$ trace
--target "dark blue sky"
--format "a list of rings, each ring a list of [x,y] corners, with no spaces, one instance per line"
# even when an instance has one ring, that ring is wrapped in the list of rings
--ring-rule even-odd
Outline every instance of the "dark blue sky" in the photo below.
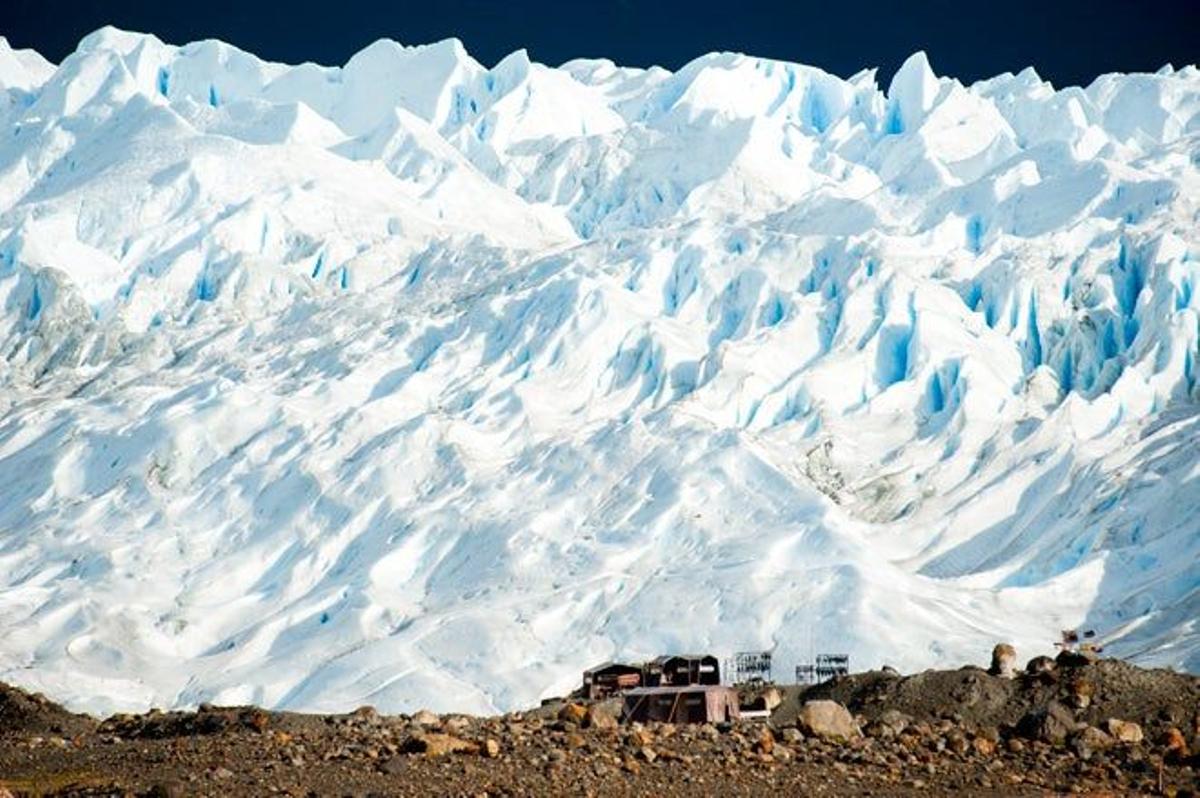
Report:
[[[1157,2],[1080,2],[1056,0],[998,2],[932,0],[908,3],[853,0],[820,3],[729,0],[720,3],[628,0],[539,2],[468,0],[426,0],[422,2],[294,1],[281,3],[223,0],[134,2],[118,0],[0,0],[0,30],[15,46],[36,48],[54,61],[62,60],[84,34],[106,23],[153,33],[174,44],[213,36],[275,61],[339,64],[376,38],[388,37],[409,45],[457,35],[477,59],[490,66],[513,49],[525,46],[535,60],[555,64],[576,56],[605,56],[627,65],[676,67],[707,51],[731,50],[816,65],[845,77],[867,66],[879,66],[884,84],[905,57],[917,48],[927,50],[936,72],[968,81],[1031,65],[1058,86],[1089,83],[1098,73],[1156,69],[1169,61],[1177,66],[1200,61],[1200,0]]]

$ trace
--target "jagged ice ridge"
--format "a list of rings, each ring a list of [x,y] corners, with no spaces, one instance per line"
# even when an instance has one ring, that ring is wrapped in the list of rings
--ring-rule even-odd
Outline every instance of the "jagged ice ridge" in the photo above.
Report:
[[[917,668],[976,660],[999,638],[1030,654],[1044,652],[1062,627],[1096,627],[1113,655],[1200,671],[1200,388],[1200,74],[1195,67],[1099,77],[1090,87],[1056,90],[1030,70],[964,86],[912,55],[883,91],[870,70],[845,80],[810,67],[726,53],[703,56],[675,73],[582,59],[549,69],[517,51],[489,70],[452,40],[414,48],[380,40],[339,68],[275,65],[215,40],[171,47],[150,36],[103,28],[58,66],[0,41],[0,678],[96,711],[215,701],[314,710],[510,709],[568,689],[594,661],[682,650],[772,649],[783,668],[820,650],[849,651],[854,665]]]

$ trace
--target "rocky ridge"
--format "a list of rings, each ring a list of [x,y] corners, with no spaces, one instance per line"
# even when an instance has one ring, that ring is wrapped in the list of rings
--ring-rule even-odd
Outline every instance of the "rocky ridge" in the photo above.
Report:
[[[100,720],[68,713],[45,699],[0,686],[0,795],[490,795],[676,795],[801,793],[819,795],[1041,795],[1049,793],[1192,795],[1200,794],[1200,678],[1161,670],[1145,670],[1117,661],[1073,661],[1069,655],[1046,667],[1016,672],[1011,680],[974,667],[904,676],[883,671],[858,674],[808,688],[788,687],[769,721],[710,725],[619,724],[619,702],[552,701],[535,710],[486,718],[425,712],[385,717],[369,706],[341,716],[280,713],[249,707],[200,706],[197,710],[116,715]]]

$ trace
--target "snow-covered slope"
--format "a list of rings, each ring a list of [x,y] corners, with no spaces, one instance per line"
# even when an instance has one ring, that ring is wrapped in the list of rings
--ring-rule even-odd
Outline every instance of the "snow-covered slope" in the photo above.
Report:
[[[922,667],[978,659],[998,638],[1043,653],[1063,627],[1096,627],[1115,654],[1200,671],[1200,71],[1104,76],[1088,88],[1057,91],[1029,70],[969,86],[937,76],[919,53],[882,89],[871,71],[844,80],[809,67],[730,54],[704,56],[675,73],[578,60],[552,70],[517,52],[489,70],[453,40],[416,48],[378,41],[341,68],[271,64],[217,41],[171,47],[150,36],[103,29],[56,68],[0,40],[0,677],[92,709],[251,701],[284,708],[487,709],[516,707],[572,686],[581,668],[609,656],[770,648],[783,669],[817,651],[849,651],[856,666]]]

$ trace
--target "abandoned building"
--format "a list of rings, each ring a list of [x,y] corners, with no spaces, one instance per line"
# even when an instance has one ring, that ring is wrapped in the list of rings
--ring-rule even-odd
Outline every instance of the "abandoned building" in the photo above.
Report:
[[[646,664],[643,676],[643,684],[648,687],[695,685],[720,685],[720,673],[718,659],[711,655],[666,655],[654,659]]]
[[[629,689],[640,687],[643,681],[643,669],[639,666],[613,662],[609,661],[593,667],[583,672],[583,694],[590,700],[600,700]]]
[[[738,695],[734,688],[713,684],[690,684],[681,686],[644,687],[632,689],[625,693],[622,711],[622,722],[707,723],[735,721],[740,718]]]

